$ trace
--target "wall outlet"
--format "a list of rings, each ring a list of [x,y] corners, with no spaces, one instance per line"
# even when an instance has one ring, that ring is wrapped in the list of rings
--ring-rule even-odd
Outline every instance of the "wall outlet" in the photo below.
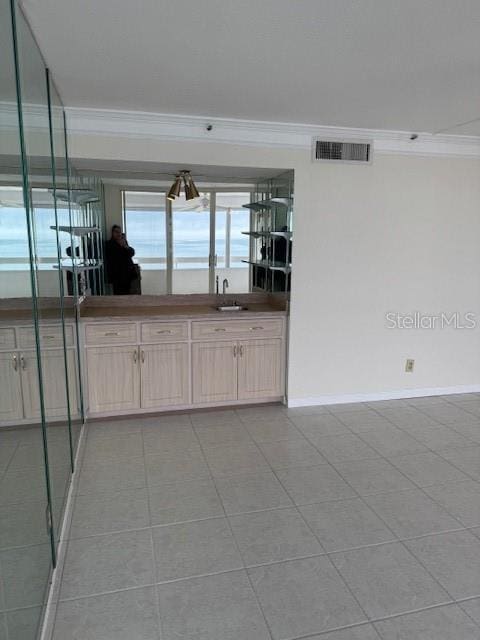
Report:
[[[405,368],[405,372],[411,373],[414,369],[414,359],[407,359],[406,361]]]

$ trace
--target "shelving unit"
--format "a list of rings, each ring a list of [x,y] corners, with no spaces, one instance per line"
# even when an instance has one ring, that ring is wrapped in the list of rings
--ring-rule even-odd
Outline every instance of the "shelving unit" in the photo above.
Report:
[[[293,237],[292,228],[293,202],[293,172],[289,171],[274,178],[257,184],[251,202],[242,206],[250,211],[250,230],[241,233],[250,237],[250,259],[242,261],[250,265],[252,291],[285,292],[290,291],[292,244]]]
[[[53,193],[57,201],[68,202],[70,225],[51,226],[51,230],[70,235],[70,245],[67,249],[67,255],[54,267],[66,273],[66,291],[78,300],[86,294],[101,295],[104,289],[104,270],[102,233],[103,219],[102,189],[100,181],[94,178],[70,175],[70,183],[74,187],[57,189]]]
[[[55,264],[53,268],[58,269],[58,268],[63,271],[88,271],[97,270],[103,265],[103,261],[97,260],[86,260],[78,259],[74,260],[66,258],[58,265]]]
[[[79,237],[93,233],[99,233],[101,232],[100,228],[92,226],[64,226],[58,225],[58,231],[70,233],[71,235]],[[57,228],[54,226],[49,227],[54,230]]]

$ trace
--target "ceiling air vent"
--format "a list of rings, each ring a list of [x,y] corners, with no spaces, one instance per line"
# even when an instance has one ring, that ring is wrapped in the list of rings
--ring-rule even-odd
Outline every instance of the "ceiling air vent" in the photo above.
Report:
[[[342,140],[332,140],[317,138],[313,138],[313,162],[320,162],[324,161],[333,162],[338,162],[360,164],[368,164],[372,162],[373,146],[371,141],[355,140],[356,141]]]

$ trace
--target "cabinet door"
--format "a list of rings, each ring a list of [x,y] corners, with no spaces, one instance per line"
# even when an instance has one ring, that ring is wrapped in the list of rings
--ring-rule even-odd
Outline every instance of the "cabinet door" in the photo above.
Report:
[[[131,346],[110,346],[106,347],[93,347],[87,348],[87,367],[89,408],[92,413],[119,411],[138,409],[140,405],[140,379],[137,347]]]
[[[187,343],[171,343],[145,346],[141,346],[140,358],[141,364],[141,408],[149,408],[179,405],[185,405],[189,403],[188,347]]]
[[[255,340],[243,341],[239,343],[238,372],[238,398],[242,400],[278,397],[284,395],[283,382],[284,377],[282,352],[283,348],[281,339],[269,339],[265,340]]]
[[[237,344],[230,342],[206,342],[204,343],[194,343],[192,347],[193,393],[193,403],[209,403],[233,400],[237,399]]]
[[[45,412],[48,417],[68,417],[68,410],[66,390],[64,353],[63,349],[43,350],[41,354],[42,364],[42,377]],[[36,355],[34,351],[21,352],[21,372],[24,401],[25,418],[38,418],[40,414],[37,365]],[[71,383],[76,381],[75,364],[75,352],[67,349],[67,365],[70,384],[70,406],[72,414],[76,414],[78,410],[77,405],[76,384]]]
[[[23,412],[19,363],[18,354],[13,352],[0,353],[0,421],[7,421],[19,419],[23,417]]]

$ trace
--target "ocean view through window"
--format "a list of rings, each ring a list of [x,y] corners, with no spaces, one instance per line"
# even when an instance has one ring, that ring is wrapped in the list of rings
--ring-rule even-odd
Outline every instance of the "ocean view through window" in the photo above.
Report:
[[[249,274],[248,265],[241,261],[249,258],[249,236],[241,234],[250,229],[250,212],[241,206],[250,200],[250,192],[202,192],[199,198],[188,201],[182,196],[168,207],[165,192],[123,191],[123,223],[128,242],[135,250],[135,259],[144,271],[168,270],[173,293],[206,293],[212,290],[215,274],[222,278],[232,279],[236,286],[231,291],[244,292],[249,289]]]

